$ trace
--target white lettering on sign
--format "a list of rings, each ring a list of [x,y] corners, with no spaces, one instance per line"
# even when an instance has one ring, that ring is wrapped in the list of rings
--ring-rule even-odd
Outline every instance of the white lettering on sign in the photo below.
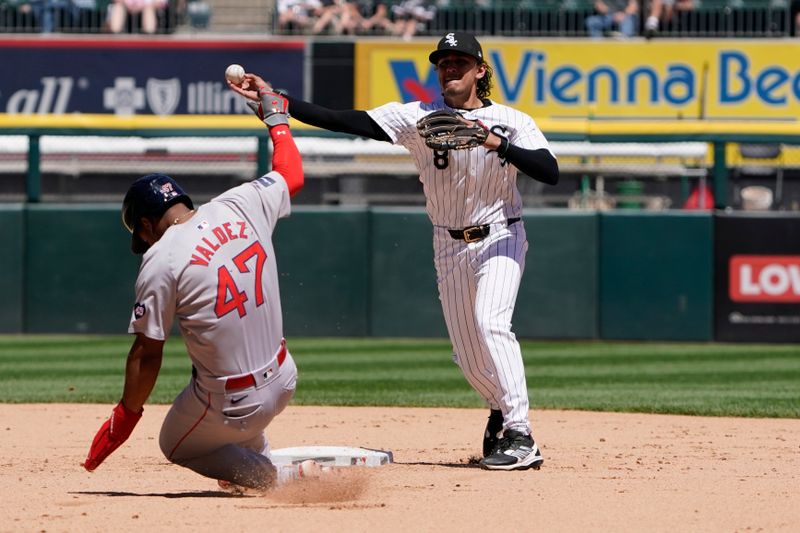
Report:
[[[800,256],[758,256],[739,255],[731,257],[729,273],[730,278],[729,295],[732,301],[771,302],[800,302]]]
[[[216,114],[251,113],[245,102],[247,102],[237,94],[230,90],[220,82],[195,82],[188,84],[187,91],[187,113],[192,114]]]
[[[21,89],[14,92],[9,98],[6,104],[6,113],[11,115],[22,114],[62,114],[66,112],[74,84],[73,77],[42,77],[41,81],[42,89]]]

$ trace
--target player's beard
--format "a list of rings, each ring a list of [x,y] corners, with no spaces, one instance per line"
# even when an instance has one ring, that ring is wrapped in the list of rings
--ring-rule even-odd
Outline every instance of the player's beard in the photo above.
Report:
[[[472,93],[472,87],[462,82],[462,80],[458,80],[454,83],[452,82],[443,84],[441,95],[448,104],[452,103],[457,104],[453,107],[461,107],[461,105],[470,100]]]

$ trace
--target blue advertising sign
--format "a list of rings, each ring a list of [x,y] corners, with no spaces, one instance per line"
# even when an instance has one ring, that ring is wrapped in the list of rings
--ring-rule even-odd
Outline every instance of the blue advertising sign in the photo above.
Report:
[[[303,66],[305,45],[302,41],[278,42],[257,42],[137,40],[0,40],[0,64],[6,65],[6,75],[0,77],[0,111],[9,114],[51,114],[84,113],[121,115],[228,114],[250,113],[242,98],[228,89],[224,79],[224,71],[229,64],[236,63],[244,66],[246,71],[258,74],[274,86],[297,96],[303,96]]]

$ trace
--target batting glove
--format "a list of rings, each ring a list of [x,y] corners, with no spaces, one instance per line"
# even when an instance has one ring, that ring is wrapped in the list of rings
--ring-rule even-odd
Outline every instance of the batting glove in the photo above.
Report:
[[[263,88],[260,92],[260,104],[252,101],[247,101],[247,104],[262,121],[270,128],[283,124],[288,125],[288,100],[282,95],[267,88]]]
[[[126,441],[141,418],[143,410],[138,413],[131,411],[120,401],[114,408],[110,417],[101,427],[94,439],[87,457],[83,465],[86,470],[93,471],[114,451]]]

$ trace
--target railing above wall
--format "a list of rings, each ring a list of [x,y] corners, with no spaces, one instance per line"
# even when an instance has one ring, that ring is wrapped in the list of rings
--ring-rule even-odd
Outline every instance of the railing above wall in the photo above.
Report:
[[[699,176],[705,167],[712,184],[718,209],[727,207],[728,167],[726,148],[727,143],[773,143],[800,144],[800,123],[793,121],[774,121],[770,122],[669,120],[647,121],[555,120],[541,119],[536,122],[548,138],[565,156],[576,157],[580,151],[585,156],[576,166],[565,158],[564,168],[588,174],[610,173],[614,166],[602,161],[593,166],[589,157],[600,155],[618,155],[685,158],[699,160],[693,172]],[[268,170],[269,143],[266,131],[254,124],[254,118],[246,116],[139,116],[124,118],[103,115],[25,116],[0,115],[0,135],[26,136],[28,140],[26,196],[29,203],[41,201],[41,172],[42,154],[40,142],[42,136],[142,137],[146,139],[165,137],[223,137],[256,139],[254,154],[256,173],[261,174]],[[351,137],[309,127],[293,121],[292,127],[299,144],[306,146],[301,151],[310,161],[308,172],[313,172],[313,156],[321,154],[312,139],[344,140],[357,141]],[[359,146],[367,147],[367,141],[351,143],[346,149],[336,148],[341,158],[377,154],[366,149],[361,154]],[[683,148],[648,149],[646,153],[638,153],[641,143],[683,143]],[[685,168],[662,163],[659,167],[651,167],[651,175],[657,176],[660,168],[664,174],[679,175]],[[692,146],[692,153],[686,152],[686,143],[709,143],[711,148],[705,157]],[[619,146],[613,148],[610,143],[629,143],[621,154]],[[362,159],[353,164],[369,165],[369,160]],[[387,174],[399,174],[399,170],[390,169]],[[386,145],[382,151],[397,148]]]

